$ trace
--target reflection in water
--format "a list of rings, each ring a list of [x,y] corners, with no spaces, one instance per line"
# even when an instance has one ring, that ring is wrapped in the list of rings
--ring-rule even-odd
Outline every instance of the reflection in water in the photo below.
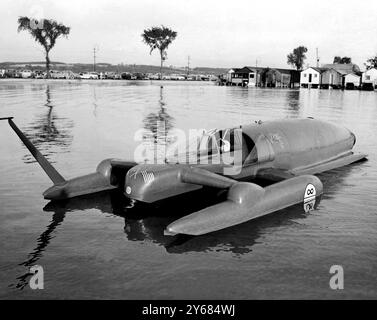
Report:
[[[29,254],[27,259],[23,262],[18,265],[25,266],[28,270],[35,265],[37,261],[41,258],[45,249],[48,245],[53,237],[52,235],[58,225],[59,225],[63,222],[66,212],[63,208],[56,208],[55,214],[53,214],[51,223],[47,226],[45,231],[41,234],[37,240],[37,247],[33,249],[33,251]],[[29,279],[32,275],[29,271],[17,278],[17,285],[10,285],[9,288],[14,286],[18,289],[24,289],[24,287],[28,285]]]
[[[159,110],[155,113],[149,113],[143,121],[145,131],[143,135],[143,142],[150,156],[147,157],[147,161],[152,160],[150,155],[152,155],[154,163],[157,163],[158,159],[162,159],[164,161],[166,157],[166,151],[169,145],[174,142],[174,137],[169,137],[169,131],[173,128],[174,124],[173,122],[174,120],[168,113],[166,103],[164,102],[163,91],[163,86],[160,86],[160,91]]]
[[[96,118],[97,116],[97,106],[98,108],[97,102],[96,87],[97,86],[92,86],[93,90],[93,107],[94,105],[93,114]]]
[[[287,93],[286,98],[288,105],[288,106],[291,110],[298,111],[300,108],[300,103],[299,98],[300,94],[300,90],[288,90]]]
[[[152,242],[164,247],[168,253],[179,254],[190,252],[220,251],[229,252],[237,256],[251,252],[253,246],[257,241],[268,229],[296,224],[298,219],[304,219],[311,213],[305,213],[302,203],[293,206],[267,216],[263,217],[229,228],[208,234],[196,237],[184,235],[171,236],[164,236],[164,228],[173,221],[179,218],[224,200],[227,193],[214,190],[204,189],[181,196],[175,197],[153,205],[140,203],[130,207],[131,200],[125,197],[118,191],[101,193],[83,197],[75,198],[62,202],[50,202],[45,206],[44,211],[53,212],[52,220],[45,230],[37,239],[37,246],[20,265],[27,267],[26,273],[17,278],[17,284],[9,286],[22,289],[27,285],[30,276],[29,267],[36,264],[52,239],[57,227],[63,222],[67,213],[92,209],[96,209],[106,214],[110,214],[120,217],[124,220],[123,229],[130,241]],[[334,170],[320,176],[326,190],[331,190],[331,194],[342,187],[344,180],[355,166],[353,165],[336,170],[336,180],[331,176]],[[320,204],[321,198],[316,198],[316,207]],[[329,199],[326,195],[321,199]],[[179,214],[176,213],[179,207]]]
[[[53,154],[62,152],[69,147],[73,139],[71,131],[73,127],[73,121],[56,116],[53,111],[54,107],[51,96],[50,85],[47,84],[45,93],[46,95],[46,102],[44,105],[47,109],[47,113],[42,114],[28,127],[24,129],[24,131],[33,144],[42,152],[47,159]],[[28,153],[23,158],[26,163],[30,163],[35,162],[34,158]],[[61,147],[57,150],[55,147]]]

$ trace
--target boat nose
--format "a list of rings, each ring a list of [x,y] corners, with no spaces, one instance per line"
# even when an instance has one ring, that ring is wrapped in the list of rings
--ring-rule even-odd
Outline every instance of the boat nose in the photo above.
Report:
[[[125,187],[124,191],[126,196],[132,199],[143,201],[144,199],[144,195],[147,193],[148,185],[153,182],[154,178],[153,172],[149,172],[141,168],[136,166],[136,167],[130,169],[127,173],[125,183]]]
[[[48,200],[57,200],[64,199],[66,198],[65,191],[65,185],[54,185],[43,192],[43,197]]]

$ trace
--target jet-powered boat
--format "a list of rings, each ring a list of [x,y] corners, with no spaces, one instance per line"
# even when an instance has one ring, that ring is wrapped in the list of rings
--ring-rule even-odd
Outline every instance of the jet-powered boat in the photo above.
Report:
[[[45,199],[57,201],[108,190],[121,189],[126,197],[147,203],[151,203],[206,187],[223,190],[227,193],[225,201],[208,207],[183,217],[169,224],[164,231],[166,235],[186,234],[191,235],[200,235],[236,225],[244,222],[302,202],[306,212],[314,209],[316,198],[323,193],[323,185],[319,178],[313,175],[353,163],[366,158],[365,154],[352,152],[356,139],[355,135],[346,128],[326,122],[310,118],[302,119],[288,119],[253,123],[243,126],[206,132],[198,141],[197,145],[187,153],[174,155],[162,163],[140,163],[115,159],[106,159],[101,162],[94,173],[67,180],[47,160],[15,124],[12,117],[7,117],[0,120],[8,120],[9,124],[25,145],[54,184],[43,193]],[[262,179],[274,182],[264,188],[256,182]]]

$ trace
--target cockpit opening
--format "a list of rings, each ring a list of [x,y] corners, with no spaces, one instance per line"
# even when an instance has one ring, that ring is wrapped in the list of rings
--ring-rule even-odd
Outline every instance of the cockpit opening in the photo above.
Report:
[[[234,154],[236,152],[241,153],[242,162],[243,164],[247,157],[249,162],[257,161],[257,154],[254,141],[250,137],[242,132],[242,129],[236,128],[229,129],[224,129],[220,130],[214,129],[208,131],[204,131],[200,136],[192,137],[190,142],[186,143],[186,156],[178,154],[180,149],[182,152],[182,148],[177,147],[177,151],[173,154],[180,159],[178,162],[182,162],[187,161],[187,155],[191,153],[191,159],[194,154],[199,160],[201,159],[208,158],[212,159],[226,153]]]

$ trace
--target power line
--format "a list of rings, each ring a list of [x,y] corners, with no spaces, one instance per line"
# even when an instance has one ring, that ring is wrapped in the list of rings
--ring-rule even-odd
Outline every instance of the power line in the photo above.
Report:
[[[95,73],[96,65],[96,49],[94,46],[93,51],[93,70]]]

